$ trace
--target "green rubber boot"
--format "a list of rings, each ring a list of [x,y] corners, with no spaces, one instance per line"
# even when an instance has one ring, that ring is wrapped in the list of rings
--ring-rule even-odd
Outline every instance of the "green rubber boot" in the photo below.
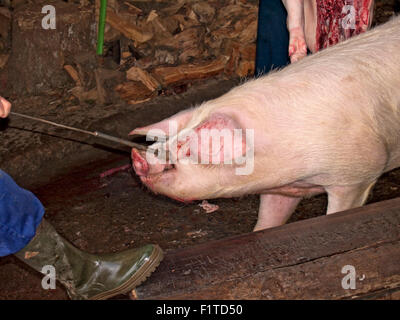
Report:
[[[100,300],[126,293],[138,286],[156,269],[163,257],[163,253],[159,245],[146,245],[142,247],[112,254],[96,255],[84,252],[76,248],[57,233],[51,225],[43,219],[36,232],[35,236],[25,248],[14,255],[40,273],[45,264],[55,267],[56,277],[65,287],[71,299],[83,299]]]

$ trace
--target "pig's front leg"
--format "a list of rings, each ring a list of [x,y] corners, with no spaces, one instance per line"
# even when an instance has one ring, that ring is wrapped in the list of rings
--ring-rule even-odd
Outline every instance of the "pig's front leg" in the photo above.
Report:
[[[285,224],[297,206],[301,199],[300,197],[291,197],[275,194],[262,194],[260,197],[260,204],[257,223],[253,231],[257,231],[262,230],[268,228],[279,226]]]
[[[353,208],[362,206],[367,199],[369,193],[372,188],[376,182],[376,181],[371,182],[348,186],[333,186],[326,188],[328,195],[328,201],[327,214],[330,214],[346,210]]]
[[[287,25],[290,36],[289,43],[289,53],[290,59],[292,63],[297,61],[301,59],[307,55],[307,48],[304,31],[304,0],[282,0],[288,14],[287,19]]]

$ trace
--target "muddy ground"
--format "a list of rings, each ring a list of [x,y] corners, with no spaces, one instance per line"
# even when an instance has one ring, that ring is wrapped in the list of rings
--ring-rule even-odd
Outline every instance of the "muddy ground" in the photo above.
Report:
[[[11,174],[20,185],[33,191],[46,207],[46,217],[64,237],[81,249],[95,253],[115,252],[149,243],[157,243],[167,252],[175,249],[251,231],[256,221],[259,201],[257,196],[248,196],[241,199],[218,199],[209,202],[219,205],[219,211],[207,213],[195,202],[188,204],[179,203],[162,196],[154,196],[142,186],[130,168],[102,177],[102,173],[110,169],[128,165],[130,161],[128,149],[77,134],[12,117],[9,122],[0,124],[0,158],[1,168]],[[45,117],[51,120],[92,130],[97,130],[123,137],[134,127],[157,121],[204,100],[218,96],[239,82],[233,80],[212,79],[202,83],[195,84],[183,94],[159,97],[150,102],[134,107],[122,103],[103,106],[80,104],[68,98],[65,92],[54,92],[44,96],[28,97],[10,97],[14,104],[14,111]],[[0,258],[0,299],[66,299],[67,295],[60,285],[54,290],[46,291],[41,288],[41,275],[22,264],[12,256]],[[400,170],[395,170],[384,175],[377,183],[368,201],[369,203],[400,197]],[[324,214],[326,206],[326,195],[321,195],[301,202],[289,223]],[[398,3],[394,1],[379,2],[375,19],[378,23],[387,20]],[[117,299],[128,299],[128,296],[118,296]]]

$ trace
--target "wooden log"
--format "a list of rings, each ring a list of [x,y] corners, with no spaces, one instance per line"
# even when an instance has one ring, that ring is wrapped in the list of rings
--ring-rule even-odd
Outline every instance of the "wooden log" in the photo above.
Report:
[[[79,86],[73,87],[70,91],[73,96],[79,99],[80,102],[89,101],[97,101],[98,99],[98,92],[97,88],[94,88],[88,91],[85,91],[83,87]]]
[[[161,39],[155,43],[159,46],[165,46],[176,49],[184,50],[188,48],[197,47],[201,46],[200,41],[205,32],[205,28],[201,27],[192,27],[185,30],[177,34],[170,38]]]
[[[178,59],[175,52],[171,49],[165,48],[156,48],[154,52],[154,57],[150,58],[145,58],[138,61],[136,64],[142,68],[146,68],[146,69],[154,65],[173,65],[177,63]],[[147,59],[147,64],[146,62]]]
[[[170,17],[175,20],[176,20],[181,31],[182,31],[195,26],[199,26],[200,24],[200,23],[197,19],[197,17],[190,16],[185,16],[181,14],[176,14]]]
[[[237,42],[230,39],[225,39],[222,44],[221,49],[221,54],[228,57],[229,59],[225,67],[225,73],[229,76],[231,76],[235,71],[238,65],[240,56],[240,43]]]
[[[126,1],[123,3],[127,6],[129,11],[133,13],[138,15],[142,15],[143,13],[143,11],[141,9]]]
[[[180,27],[180,20],[176,17],[180,15],[175,15],[177,16],[173,16],[163,17],[162,19],[162,23],[165,27],[171,34],[175,34],[180,32],[184,30]],[[185,22],[186,22],[183,18],[182,20]]]
[[[228,26],[230,27],[226,27],[218,29],[212,32],[211,33],[212,37],[216,40],[233,39],[239,37],[239,36],[241,33],[241,31],[239,30],[235,30],[233,26]]]
[[[158,268],[146,282],[135,290],[136,299],[346,299],[400,296],[400,197],[343,212],[301,221],[274,228],[202,244],[168,253]],[[355,289],[344,289],[341,282],[348,283],[344,277],[349,275],[348,271],[342,274],[343,266],[352,265],[355,269]]]
[[[232,4],[225,7],[219,11],[217,17],[211,25],[209,29],[211,30],[212,37],[217,40],[222,40],[227,38],[232,39],[240,37],[247,42],[251,42],[252,38],[256,36],[256,29],[254,32],[254,26],[257,26],[257,15],[258,7],[251,5]]]
[[[142,82],[136,81],[130,81],[118,85],[115,87],[115,91],[117,91],[122,99],[126,100],[130,104],[136,104],[141,103],[150,99],[154,94],[154,93],[145,86]]]
[[[254,59],[253,61],[241,60],[237,68],[236,73],[239,77],[246,77],[254,73],[255,67],[255,63]]]
[[[193,5],[193,10],[195,14],[199,17],[200,22],[205,23],[210,23],[213,19],[215,15],[215,8],[211,6],[211,5],[204,1],[205,2],[198,2],[194,4]]]
[[[232,4],[225,7],[219,11],[216,19],[215,19],[213,24],[217,26],[223,26],[231,22],[232,18],[235,17],[243,15],[246,11],[243,10],[246,9],[242,6],[237,4]],[[216,28],[213,25],[212,28]]]
[[[173,15],[175,14],[185,5],[186,1],[187,0],[178,0],[174,5],[170,6],[168,6],[162,10],[164,14],[169,15]]]
[[[239,48],[241,58],[244,60],[253,61],[255,61],[256,57],[256,45],[254,42],[253,44],[249,44],[243,45]]]
[[[156,10],[151,10],[146,20],[147,23],[151,22],[155,19],[158,18],[158,14],[157,14]]]
[[[187,13],[187,17],[191,20],[197,22],[195,23],[199,23],[199,21],[196,14],[193,10],[190,10],[188,14]]]
[[[258,23],[256,19],[255,21],[253,21],[243,30],[239,36],[239,41],[244,44],[251,43],[255,42],[257,35],[257,27]]]
[[[205,62],[198,64],[189,64],[173,67],[159,67],[154,69],[152,73],[154,75],[158,78],[165,87],[170,85],[179,83],[184,82],[190,80],[194,80],[207,78],[218,74],[224,71],[225,65],[229,58],[225,56],[220,56],[219,58],[214,60],[210,62]]]
[[[64,65],[64,68],[69,75],[74,81],[78,87],[82,86],[81,80],[80,79],[78,73],[74,67],[70,65]]]
[[[258,16],[257,18],[257,13],[251,13],[246,16],[242,18],[235,22],[234,27],[234,29],[241,32],[247,29],[252,23],[256,23],[257,26],[257,22]]]
[[[118,15],[110,9],[107,9],[106,22],[113,28],[119,31],[125,36],[130,39],[141,43],[145,42],[149,40],[153,37],[153,34],[149,32],[141,30],[133,24],[128,21],[124,20]]]
[[[205,53],[204,48],[200,46],[194,46],[190,48],[187,48],[180,54],[178,58],[180,63],[184,63],[183,64],[191,62],[198,60],[200,60],[206,56],[207,56]]]
[[[151,32],[155,35],[153,39],[158,42],[160,39],[168,39],[172,37],[172,34],[163,23],[160,19],[159,15],[157,14],[156,10],[152,10],[149,14],[146,20],[146,28],[153,31]]]
[[[128,80],[139,81],[143,83],[150,91],[154,91],[160,88],[161,86],[159,82],[150,74],[148,72],[137,67],[133,67],[128,70],[126,74]]]

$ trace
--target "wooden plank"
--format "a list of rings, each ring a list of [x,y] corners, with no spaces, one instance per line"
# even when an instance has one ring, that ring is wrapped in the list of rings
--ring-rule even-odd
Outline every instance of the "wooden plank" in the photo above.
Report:
[[[323,299],[366,298],[373,293],[381,292],[383,298],[395,296],[400,287],[400,198],[377,203],[328,216],[323,216],[253,233],[206,243],[168,253],[159,267],[143,285],[137,288],[135,294],[138,299]],[[344,276],[341,271],[345,265],[354,265],[357,274],[356,289],[343,289],[341,284]]]
[[[365,294],[386,288],[393,288],[400,289],[400,267],[398,262],[393,271],[389,266],[394,265],[395,261],[400,261],[400,241],[378,246],[353,252],[348,252],[328,257],[317,258],[312,261],[285,267],[279,267],[261,272],[244,274],[243,277],[229,279],[224,282],[216,283],[199,289],[189,294],[185,293],[175,295],[167,298],[180,299],[233,299],[327,299],[360,298]],[[347,265],[355,266],[356,274],[355,290],[342,288],[342,280],[345,275],[341,273],[342,268]]]

